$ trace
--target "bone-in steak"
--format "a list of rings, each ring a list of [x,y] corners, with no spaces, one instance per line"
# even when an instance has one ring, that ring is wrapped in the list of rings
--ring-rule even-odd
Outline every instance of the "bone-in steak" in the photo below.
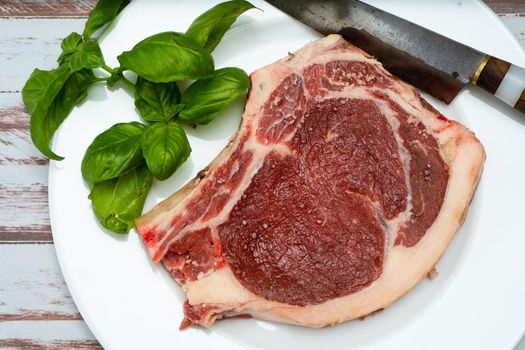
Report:
[[[463,220],[481,173],[484,157],[483,148],[474,135],[461,125],[447,119],[425,102],[413,88],[391,75],[375,60],[337,35],[332,35],[310,44],[284,59],[251,74],[252,85],[240,128],[217,158],[191,182],[138,220],[137,227],[153,260],[162,263],[183,288],[187,297],[183,327],[193,323],[209,327],[217,318],[248,314],[259,318],[314,327],[324,326],[363,316],[389,305],[404,294],[432,269]]]

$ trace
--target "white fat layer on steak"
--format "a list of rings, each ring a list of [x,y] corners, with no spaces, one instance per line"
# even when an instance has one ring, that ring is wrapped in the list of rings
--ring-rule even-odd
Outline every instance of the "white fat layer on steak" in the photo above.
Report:
[[[300,76],[305,67],[315,64],[326,64],[333,61],[355,61],[364,62],[378,67],[378,73],[388,79],[391,84],[389,88],[345,86],[341,91],[332,91],[325,97],[311,97],[305,88],[307,100],[320,102],[325,99],[365,99],[374,101],[390,124],[396,139],[408,193],[407,209],[394,218],[383,222],[387,229],[387,239],[383,272],[379,278],[367,287],[355,293],[310,306],[295,306],[267,300],[249,291],[238,281],[228,265],[216,271],[212,270],[200,275],[196,281],[185,281],[182,286],[191,305],[213,305],[213,308],[203,314],[199,324],[208,327],[219,317],[246,314],[266,320],[317,327],[333,324],[363,316],[389,305],[407,292],[433,268],[463,220],[479,179],[484,159],[484,149],[473,134],[456,122],[445,122],[437,117],[437,113],[427,108],[414,89],[386,72],[379,63],[360,50],[348,44],[339,35],[331,35],[308,45],[285,59],[256,71],[251,75],[252,87],[239,132],[232,136],[230,144],[214,161],[205,177],[185,188],[184,197],[177,197],[153,216],[145,216],[141,227],[165,230],[166,234],[150,251],[165,245],[164,254],[172,243],[181,238],[187,233],[203,227],[210,227],[214,237],[218,237],[217,227],[228,219],[229,214],[263,164],[265,156],[274,151],[283,155],[292,152],[285,144],[267,145],[256,142],[255,131],[264,105],[276,87],[287,77],[294,73]],[[402,224],[409,220],[413,209],[409,173],[410,155],[397,131],[400,125],[393,110],[381,99],[373,96],[374,91],[385,94],[410,116],[409,122],[422,123],[426,129],[438,141],[440,154],[450,170],[449,179],[442,208],[432,225],[416,245],[409,248],[393,243]],[[254,152],[241,183],[229,195],[228,203],[219,213],[208,220],[199,219],[185,227],[179,232],[171,232],[171,221],[175,215],[185,214],[185,208],[190,200],[198,196],[205,181],[216,181],[215,170],[233,155],[246,133],[250,133],[244,145],[244,151]],[[286,140],[290,140],[302,124],[300,122]],[[377,212],[381,213],[378,203],[373,203]],[[364,75],[363,80],[371,80]]]

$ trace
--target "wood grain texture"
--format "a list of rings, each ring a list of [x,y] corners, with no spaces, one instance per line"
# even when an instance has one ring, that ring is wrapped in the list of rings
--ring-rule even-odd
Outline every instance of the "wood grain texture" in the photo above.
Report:
[[[38,165],[45,166],[48,164],[48,160],[33,146],[29,131],[29,122],[30,118],[22,102],[20,93],[0,93],[0,166],[19,165]]]
[[[62,39],[73,31],[82,32],[85,19],[64,18],[60,19],[41,18],[31,19],[12,19],[0,18],[0,67],[0,92],[19,92],[34,68],[47,69],[55,68],[57,64],[56,60],[61,51],[60,44]]]
[[[491,57],[481,72],[477,81],[476,85],[482,88],[492,94],[495,94],[510,67],[510,63],[497,58]]]
[[[2,325],[9,321],[80,320],[81,317],[68,291],[59,268],[54,251],[54,246],[49,244],[31,245],[19,245],[2,244],[0,248],[0,256],[2,261],[0,268],[1,283],[0,288],[0,334]]]
[[[520,111],[520,112],[525,113],[525,89],[520,96],[520,97],[514,107],[515,108]]]
[[[47,197],[47,184],[48,160],[40,154],[33,145],[29,133],[29,116],[26,112],[19,93],[0,93],[0,243],[11,242],[52,242],[49,220]]]
[[[0,340],[0,348],[4,349],[23,350],[54,350],[73,349],[84,350],[103,349],[96,340],[73,340],[71,341],[57,340],[46,342],[30,339],[9,338],[9,339]]]
[[[0,3],[0,17],[29,17],[33,16],[40,17],[54,17],[58,16],[62,17],[79,16],[87,16],[89,12],[96,4],[96,0],[77,0],[73,1],[69,0],[39,1],[37,0],[2,0]]]
[[[484,0],[485,3],[495,12],[499,14],[514,13],[525,13],[525,1],[521,0]]]
[[[101,348],[83,321],[49,321],[45,322],[39,321],[16,321],[12,322],[0,322],[0,349],[100,349]]]
[[[2,93],[0,99],[0,243],[11,242],[52,242],[51,235],[47,199],[47,182],[48,162],[31,143],[28,126],[29,122],[29,117],[21,103],[20,93]]]
[[[21,165],[16,163],[11,165],[0,164],[0,243],[13,242],[24,242],[28,243],[35,242],[52,242],[49,219],[47,192],[47,174],[48,170],[46,165]],[[0,156],[4,153],[0,149]]]
[[[56,312],[46,312],[30,311],[26,311],[21,313],[15,314],[0,314],[0,322],[13,321],[52,321],[75,320],[83,320],[79,313],[75,314],[67,314]]]
[[[32,144],[29,132],[29,117],[23,105],[20,93],[21,81],[26,78],[23,74],[29,74],[33,67],[26,67],[24,50],[37,58],[41,53],[30,47],[37,41],[43,42],[49,39],[49,34],[44,34],[44,38],[22,39],[18,37],[10,41],[5,31],[0,31],[0,42],[3,46],[0,52],[0,60],[4,60],[4,64],[0,65],[0,97],[0,243],[13,242],[23,243],[40,242],[52,242],[47,201],[47,183],[48,161]],[[4,27],[0,18],[0,28],[6,28],[8,32],[19,31],[23,34],[22,24],[16,25],[10,24]],[[60,40],[55,40],[51,46],[60,46]],[[46,45],[40,45],[41,50],[47,49]],[[59,30],[60,26],[56,26],[55,35]],[[37,59],[29,64],[37,64]],[[50,67],[52,62],[47,62]]]
[[[61,0],[49,1],[27,0],[2,0],[0,3],[0,17],[72,17],[77,17],[86,16],[94,6],[97,0],[85,0],[75,1]],[[491,9],[497,13],[525,13],[525,2],[522,0],[484,0]]]
[[[83,321],[68,291],[63,279],[52,244],[28,245],[10,245],[0,245],[0,280],[0,348],[21,349],[99,349],[100,347]]]
[[[520,42],[521,46],[525,48],[525,13],[520,15],[516,14],[511,14],[503,15],[499,16],[500,19],[505,25],[517,40]]]

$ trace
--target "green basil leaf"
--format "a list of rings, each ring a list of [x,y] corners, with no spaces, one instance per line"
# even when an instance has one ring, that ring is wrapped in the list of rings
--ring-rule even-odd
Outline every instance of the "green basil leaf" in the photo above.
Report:
[[[87,149],[82,162],[81,169],[84,180],[90,185],[120,176],[139,165],[143,159],[140,147],[140,139],[145,129],[144,124],[137,122],[132,122],[128,123],[120,123],[116,124],[96,137],[92,143]]]
[[[31,116],[30,125],[30,131],[32,140],[35,146],[45,155],[51,159],[59,160],[64,158],[55,154],[49,147],[49,135],[45,126],[47,114],[57,95],[60,91],[71,74],[68,68],[63,66],[50,71],[35,69],[22,89],[22,98]]]
[[[53,94],[53,98],[58,92],[69,75],[69,70],[64,67],[60,67],[50,71],[35,69],[34,70],[24,86],[22,90],[22,97],[24,103],[30,114],[34,111],[38,102],[43,98]],[[55,91],[51,91],[52,85],[53,83],[60,86]],[[61,81],[64,81],[60,84],[56,84]]]
[[[240,0],[234,0],[218,4],[195,19],[187,30],[186,34],[194,39],[203,47],[210,52],[217,46],[226,32],[240,15],[246,11],[256,7],[246,1]]]
[[[32,140],[36,147],[45,155],[52,159],[59,160],[64,159],[51,151],[49,147],[50,142],[56,130],[69,114],[75,105],[84,100],[87,95],[87,89],[95,77],[92,71],[84,69],[72,74],[67,67],[61,67],[52,71],[44,71],[36,69],[26,83],[22,91],[23,99],[26,106],[31,115],[30,129]]]
[[[178,115],[179,120],[187,121],[196,124],[206,124],[213,120],[217,115],[225,109],[241,95],[250,85],[247,74],[242,70],[238,68],[224,68],[216,71],[213,77],[208,79],[195,81],[185,92],[182,97],[182,104],[185,106]]]
[[[69,57],[68,61],[72,72],[77,71],[83,68],[97,68],[102,66],[105,64],[103,56],[99,46],[98,42],[94,40],[90,40],[81,43],[76,49]]]
[[[149,126],[142,136],[141,145],[143,154],[149,168],[155,177],[160,180],[164,180],[170,177],[175,171],[181,165],[186,161],[192,151],[185,133],[183,129],[175,122],[159,122]]]
[[[133,71],[143,78],[153,82],[169,82],[181,80],[206,78],[213,74],[214,66],[213,59],[210,54],[201,47],[192,39],[187,37],[183,34],[174,32],[164,32],[149,37],[143,40],[133,47],[132,51],[126,51],[117,57],[122,67]]]
[[[57,58],[57,62],[61,65],[68,62],[68,60],[71,55],[82,41],[82,37],[79,33],[73,32],[65,38],[63,39],[61,44],[62,52],[58,59]]]
[[[130,2],[130,0],[99,0],[97,4],[90,13],[87,21],[86,21],[83,33],[84,40],[89,40],[94,33],[103,26],[108,23],[115,19],[115,18]]]
[[[71,75],[55,98],[48,110],[46,117],[44,120],[44,130],[46,134],[48,145],[51,140],[56,130],[67,117],[75,105],[77,105],[85,99],[87,95],[87,91],[95,76],[91,70],[87,69],[83,69]]]
[[[133,226],[136,219],[141,215],[146,197],[151,187],[152,181],[152,177],[151,173],[143,163],[142,165],[129,171],[118,178],[107,180],[94,185],[89,196],[92,202],[93,210],[98,220],[102,226],[114,232],[121,234],[128,233]]]
[[[143,78],[138,77],[135,87],[135,105],[138,110],[145,121],[151,122],[162,121],[167,121],[173,117],[180,109],[179,101],[180,103],[181,94],[178,86],[175,82],[167,83],[157,83],[151,82]]]

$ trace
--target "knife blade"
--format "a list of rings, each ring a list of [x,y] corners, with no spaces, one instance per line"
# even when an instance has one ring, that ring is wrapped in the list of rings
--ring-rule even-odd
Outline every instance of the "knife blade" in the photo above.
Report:
[[[266,0],[272,5],[325,35],[335,33],[339,33],[347,40],[377,58],[387,70],[415,86],[446,103],[450,103],[468,83],[477,85],[525,114],[525,69],[488,55],[399,17],[357,0],[330,0],[326,1],[312,0],[293,1],[285,0]]]

